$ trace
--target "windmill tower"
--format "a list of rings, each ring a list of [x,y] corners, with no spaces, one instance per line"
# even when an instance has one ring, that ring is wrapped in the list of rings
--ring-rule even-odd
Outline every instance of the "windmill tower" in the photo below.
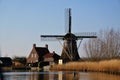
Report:
[[[72,18],[71,13],[71,9],[69,8],[67,9],[66,10],[66,15],[67,13],[66,18],[66,22],[67,26],[66,27],[66,31],[67,31],[65,35],[41,35],[41,38],[44,40],[56,40],[54,39],[59,40],[63,40],[64,41],[63,46],[61,57],[63,60],[68,61],[76,61],[80,59],[78,52],[77,44],[77,40],[81,40],[82,42],[83,38],[96,38],[97,37],[95,32],[89,32],[85,33],[87,32],[77,34],[73,34],[71,31],[71,20]]]

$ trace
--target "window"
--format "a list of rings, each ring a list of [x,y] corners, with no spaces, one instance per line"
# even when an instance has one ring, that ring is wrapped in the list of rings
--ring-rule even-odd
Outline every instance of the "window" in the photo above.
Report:
[[[37,56],[37,54],[34,54],[35,59]]]
[[[32,52],[31,57],[34,57],[34,54]]]
[[[37,56],[37,54],[36,53],[32,53],[31,55],[32,59],[33,57],[36,58]]]

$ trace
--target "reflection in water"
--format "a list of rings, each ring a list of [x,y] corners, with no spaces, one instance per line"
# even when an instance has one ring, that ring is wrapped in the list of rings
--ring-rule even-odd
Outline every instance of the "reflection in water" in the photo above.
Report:
[[[63,74],[61,70],[59,73],[58,71],[58,80],[62,80],[63,76]]]
[[[116,75],[104,73],[90,73],[88,76],[89,79],[94,80],[120,80],[120,75]]]
[[[2,66],[0,62],[0,80],[4,80],[4,78],[2,69],[1,65]]]
[[[79,80],[79,75],[78,77],[79,73],[77,72],[67,72],[63,74],[62,73],[62,78],[58,80]]]
[[[89,73],[81,72],[64,72],[60,71],[62,72],[5,72],[4,74],[4,78],[5,76],[4,80],[119,80],[120,79],[120,75],[114,75],[102,73],[100,73],[90,72],[92,73],[88,72]]]
[[[38,74],[38,78],[36,79],[41,80],[46,80],[44,78],[44,74]],[[32,80],[32,79],[31,78],[31,80]]]

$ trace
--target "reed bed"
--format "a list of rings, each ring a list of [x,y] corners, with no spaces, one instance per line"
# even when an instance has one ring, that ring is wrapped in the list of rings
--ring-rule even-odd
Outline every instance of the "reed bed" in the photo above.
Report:
[[[120,74],[120,59],[113,59],[115,60],[110,60],[98,61],[94,62],[90,61],[80,62],[71,62],[61,65],[57,64],[59,65],[56,64],[51,67],[51,70],[59,70],[66,71],[64,70],[71,71],[83,71],[87,72],[88,71],[97,72],[101,72],[114,73],[112,74],[116,73],[114,74]]]

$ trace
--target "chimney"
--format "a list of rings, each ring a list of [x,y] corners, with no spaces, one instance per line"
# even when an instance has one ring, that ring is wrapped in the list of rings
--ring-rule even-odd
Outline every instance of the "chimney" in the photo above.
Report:
[[[33,48],[37,47],[36,46],[36,44],[33,44]]]
[[[53,51],[53,54],[55,54],[55,51]]]
[[[48,44],[47,44],[45,46],[48,50]]]

